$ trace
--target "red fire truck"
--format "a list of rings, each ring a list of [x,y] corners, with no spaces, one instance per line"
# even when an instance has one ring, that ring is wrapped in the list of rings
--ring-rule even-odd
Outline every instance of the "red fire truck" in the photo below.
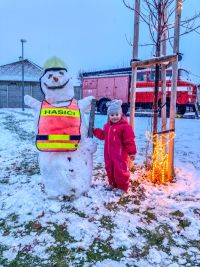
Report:
[[[87,96],[92,95],[97,99],[97,110],[102,114],[106,114],[107,109],[106,105],[107,101],[114,99],[121,99],[123,102],[122,108],[124,113],[127,113],[130,105],[130,98],[131,76],[131,68],[122,68],[120,69],[115,69],[102,71],[90,72],[86,72],[82,73],[82,93],[83,97]],[[177,95],[177,113],[182,115],[186,112],[186,108],[189,107],[194,110],[194,106],[197,101],[197,93],[198,88],[196,84],[192,83],[189,78],[189,72],[183,69],[179,69],[178,72]],[[155,71],[150,69],[140,69],[137,73],[136,98],[136,108],[148,109],[152,109],[154,96],[154,91]],[[167,97],[167,101],[166,105],[167,109],[167,113],[169,113],[170,104],[171,86],[172,70],[168,69],[166,72]],[[158,105],[161,106],[161,88],[159,87]],[[158,85],[161,86],[161,80]]]

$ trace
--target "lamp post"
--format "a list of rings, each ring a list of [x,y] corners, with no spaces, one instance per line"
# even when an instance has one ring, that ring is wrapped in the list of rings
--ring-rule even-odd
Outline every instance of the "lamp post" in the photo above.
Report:
[[[22,44],[22,57],[21,55],[22,61],[22,109],[24,112],[24,43],[27,41],[24,39],[20,39],[20,40]]]

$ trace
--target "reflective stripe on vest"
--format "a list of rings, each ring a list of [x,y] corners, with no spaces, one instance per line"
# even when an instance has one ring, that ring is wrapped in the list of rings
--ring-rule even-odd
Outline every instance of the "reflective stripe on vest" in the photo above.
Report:
[[[69,150],[73,149],[74,150],[78,148],[79,146],[79,144],[67,143],[47,143],[39,142],[41,143],[37,143],[37,148],[41,150],[44,149],[48,149],[48,151],[54,149],[56,149],[57,152],[57,149],[65,149]]]
[[[36,139],[36,144],[37,148],[41,151],[72,151],[76,150],[79,146],[80,138],[81,140],[80,129],[81,124],[80,111],[77,102],[74,98],[70,105],[66,107],[58,107],[53,106],[44,100],[41,106],[40,114],[38,126],[38,133]]]
[[[66,140],[79,140],[81,139],[81,135],[60,135],[56,134],[58,135],[37,135],[36,139],[39,140],[55,140],[59,141]]]
[[[41,116],[67,116],[76,117],[80,117],[80,113],[79,110],[74,110],[59,108],[42,108],[40,115]]]

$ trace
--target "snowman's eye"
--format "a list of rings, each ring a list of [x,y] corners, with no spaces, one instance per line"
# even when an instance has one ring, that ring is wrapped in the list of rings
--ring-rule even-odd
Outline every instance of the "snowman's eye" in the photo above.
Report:
[[[60,75],[64,75],[64,72],[60,71],[59,72]]]
[[[52,78],[53,74],[49,74],[48,79]]]

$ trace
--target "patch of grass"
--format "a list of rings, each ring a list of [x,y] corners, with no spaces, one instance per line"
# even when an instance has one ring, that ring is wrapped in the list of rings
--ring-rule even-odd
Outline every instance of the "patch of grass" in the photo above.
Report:
[[[128,213],[135,214],[139,214],[140,212],[141,211],[137,208],[135,208],[127,210],[130,212]]]
[[[117,211],[119,210],[119,205],[115,202],[107,202],[109,203],[105,203],[104,206],[110,211],[114,210]]]
[[[3,184],[9,184],[9,178],[8,177],[4,177],[4,178],[0,180],[0,183]]]
[[[67,241],[68,242],[74,242],[74,240],[69,234],[67,230],[66,226],[60,225],[56,225],[54,224],[55,229],[52,233],[52,235],[55,239],[58,242],[63,243]]]
[[[106,259],[110,259],[118,261],[123,257],[123,251],[126,249],[122,247],[117,249],[113,249],[109,244],[107,241],[102,242],[104,241],[97,239],[95,239],[93,243],[89,248],[89,249],[86,253],[87,257],[87,261],[90,262],[94,263],[98,261],[102,261]]]
[[[15,162],[11,164],[9,164],[6,168],[5,166],[6,176],[4,179],[6,178],[12,174],[18,175],[19,174],[26,174],[29,176],[33,175],[38,174],[40,173],[39,166],[39,164],[37,160],[37,155],[34,151],[34,155],[29,149],[27,149],[22,152],[24,153],[19,154]]]
[[[119,199],[118,204],[122,206],[126,206],[124,205],[128,204],[132,202],[132,196],[128,195],[129,196],[124,196]]]
[[[0,219],[0,228],[4,228],[6,224],[6,220],[4,219]]]
[[[67,247],[63,246],[51,246],[48,250],[48,251],[51,255],[49,259],[50,265],[46,265],[49,267],[51,266],[58,267],[67,267],[71,266],[80,267],[84,267],[85,258],[81,255],[82,249],[68,249]]]
[[[192,224],[191,223],[191,222],[186,219],[182,218],[184,217],[184,213],[178,210],[176,210],[176,211],[169,214],[176,217],[176,218],[179,222],[178,226],[184,229]]]
[[[113,222],[112,223],[112,218],[110,216],[106,216],[104,214],[100,220],[101,226],[106,229],[110,231],[111,232],[114,228],[115,226]]]
[[[153,213],[147,210],[143,213],[146,217],[145,218],[148,223],[151,223],[152,221],[156,221],[157,219],[156,215]]]
[[[18,223],[18,218],[19,216],[14,213],[11,214],[4,219],[0,219],[0,228],[3,232],[4,237],[5,236],[10,234],[11,229],[17,228],[20,225],[15,225],[16,224]],[[14,222],[14,225],[13,224]]]
[[[145,237],[146,237],[148,241],[148,245],[149,243],[150,247],[152,246],[156,246],[161,247],[164,239],[165,237],[164,235],[159,233],[160,232],[152,232],[148,231]]]
[[[134,204],[139,206],[140,204],[140,200],[136,198],[136,200],[135,198],[133,202]]]
[[[51,263],[51,266],[60,267],[69,267],[69,265],[70,261],[65,260],[70,253],[70,250],[67,248],[63,246],[53,246],[49,248],[48,251],[51,255],[49,259]]]
[[[14,213],[10,214],[7,218],[9,220],[13,222],[18,222],[19,215],[18,215]]]
[[[16,175],[17,174],[27,174],[29,176],[36,175],[34,174],[39,174],[40,172],[39,168],[39,164],[37,160],[37,156],[36,153],[32,154],[31,155],[31,151],[27,149],[28,150],[23,151],[23,154],[22,152],[21,157],[23,160],[14,166],[12,166],[12,171],[14,171]]]
[[[17,122],[13,119],[12,118],[11,116],[7,116],[4,126],[5,124],[5,127],[3,127],[13,133],[17,134],[21,140],[25,140],[25,138],[23,138],[27,135],[27,131],[26,133],[22,128],[22,130],[18,130],[21,129],[17,126]]]
[[[3,235],[5,235],[10,232],[11,228],[11,227],[8,223],[7,219],[0,219],[0,228],[3,232]]]
[[[14,133],[18,135],[21,140],[30,140],[33,144],[35,136],[34,132],[28,133],[30,132],[26,132],[23,128],[19,127],[19,123],[20,124],[27,121],[25,120],[16,120],[14,116],[9,114],[8,116],[7,114],[5,121],[4,126],[5,124],[5,129],[9,130],[9,131]]]
[[[188,241],[189,247],[191,247],[192,246],[197,248],[197,250],[198,248],[200,252],[200,242],[197,240],[192,240]]]
[[[0,246],[0,264],[3,266],[5,266],[6,261],[7,260],[3,259],[3,252],[6,251],[7,248],[5,246],[1,245]]]
[[[46,265],[42,264],[42,260],[39,257],[35,256],[30,255],[32,254],[22,252],[18,252],[18,253],[15,259],[3,266],[14,267],[21,267],[38,266],[44,266]]]
[[[135,192],[135,188],[136,190],[140,185],[141,184],[138,180],[135,180],[130,182],[131,184],[131,188],[134,189]]]
[[[184,217],[184,215],[181,211],[177,210],[175,212],[169,213],[173,216],[180,217]]]
[[[170,248],[172,245],[176,245],[176,244],[173,238],[172,239],[173,232],[171,228],[167,225],[161,225],[157,227],[156,227],[154,231],[149,231],[151,230],[140,228],[142,227],[137,227],[138,232],[146,238],[146,244],[142,250],[140,252],[140,256],[142,257],[146,256],[149,252],[149,249],[154,246],[158,248],[158,249],[167,252],[165,253],[169,253],[170,252]],[[168,240],[168,244],[167,246],[165,245],[164,247],[163,243],[164,239],[166,239]]]
[[[179,220],[179,225],[178,226],[184,229],[192,224],[191,223],[191,222],[186,219],[182,219],[184,220]]]
[[[29,235],[32,231],[35,232],[40,235],[42,232],[46,230],[46,228],[41,226],[40,223],[37,221],[32,221],[28,222],[28,223],[24,225],[25,231],[24,230],[23,234]]]
[[[83,212],[73,207],[69,207],[68,205],[67,209],[68,211],[73,213],[77,215],[82,218],[88,218],[88,216]]]

